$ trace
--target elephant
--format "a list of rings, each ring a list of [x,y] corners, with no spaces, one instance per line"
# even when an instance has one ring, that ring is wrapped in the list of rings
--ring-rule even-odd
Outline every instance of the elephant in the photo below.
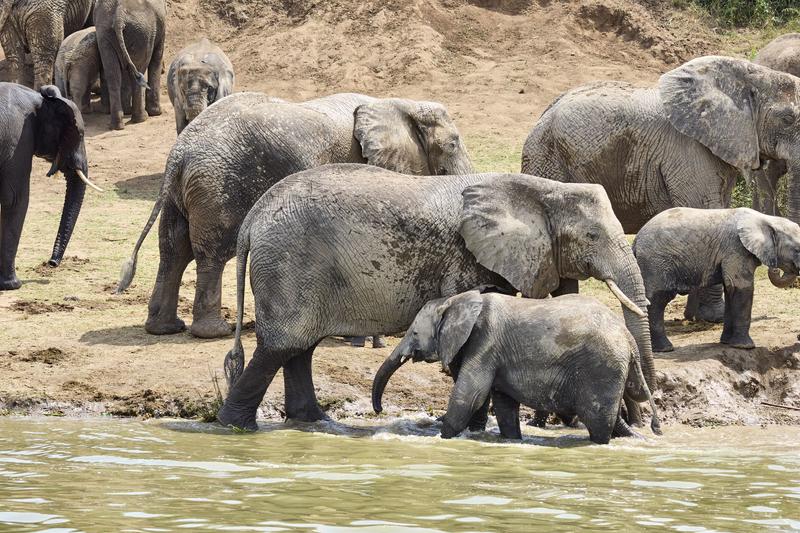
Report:
[[[256,428],[256,411],[273,376],[283,366],[285,385],[285,413],[288,418],[310,421],[326,417],[316,402],[311,369],[312,354],[317,344],[327,336],[355,336],[403,331],[428,300],[454,295],[480,285],[492,285],[527,297],[542,298],[558,292],[566,280],[596,278],[605,282],[622,304],[626,322],[639,347],[648,385],[652,388],[655,379],[643,282],[630,246],[602,187],[589,184],[566,184],[521,174],[472,174],[464,176],[407,176],[370,165],[332,164],[290,175],[268,190],[251,209],[242,224],[237,241],[237,324],[233,349],[226,356],[225,369],[230,391],[217,417],[222,424],[248,429]],[[241,337],[247,256],[250,255],[250,285],[255,296],[257,349],[245,369]]]
[[[749,334],[754,287],[754,272],[759,263],[770,267],[769,278],[776,287],[785,288],[791,286],[800,272],[800,226],[784,218],[766,215],[748,208],[706,210],[689,208],[673,208],[660,213],[644,226],[636,237],[633,247],[644,280],[647,298],[650,302],[649,315],[652,346],[655,351],[670,351],[674,348],[666,335],[664,325],[664,308],[678,294],[685,294],[694,288],[723,283],[725,292],[725,320],[720,342],[736,348],[751,349],[756,346]]]
[[[124,130],[123,92],[126,84],[130,88],[132,101],[131,123],[144,122],[148,116],[157,116],[161,114],[160,93],[166,18],[165,0],[97,0],[94,12],[94,19],[103,70],[107,86],[112,129]],[[142,73],[147,70],[147,81]]]
[[[83,114],[91,113],[91,99],[92,89],[100,77],[100,70],[101,64],[95,28],[91,27],[71,34],[63,41],[57,56],[55,66],[55,84],[59,89],[63,96],[77,102]]]
[[[753,208],[770,215],[780,215],[776,199],[779,179],[787,172],[786,162],[781,160],[767,160],[763,161],[762,168],[751,172],[751,184],[753,188]],[[754,63],[780,71],[785,72],[800,78],[800,33],[789,33],[776,38],[759,51],[754,59]]]
[[[501,436],[520,440],[519,404],[544,412],[553,411],[566,421],[576,415],[589,431],[591,442],[606,445],[612,436],[636,436],[619,415],[624,390],[636,390],[648,400],[653,411],[651,426],[654,433],[661,434],[655,405],[643,375],[636,343],[620,318],[595,299],[573,294],[538,300],[472,290],[446,298],[439,298],[425,304],[414,319],[404,337],[378,371],[373,383],[372,399],[374,410],[380,414],[382,394],[391,376],[408,360],[440,363],[444,372],[454,377],[455,382],[446,413],[442,419],[441,438],[452,438],[466,429],[470,421],[491,395]]]
[[[639,88],[620,82],[597,82],[571,90],[558,97],[543,114],[525,142],[522,154],[522,172],[566,182],[600,183],[606,188],[615,211],[626,232],[634,233],[659,212],[674,207],[724,208],[729,206],[732,191],[740,171],[747,172],[760,167],[763,161],[770,159],[786,162],[792,176],[800,171],[800,99],[800,79],[744,60],[717,56],[708,56],[694,59],[661,76],[656,88]],[[698,299],[692,295],[685,316],[719,322],[723,317],[722,286],[707,289]],[[789,218],[796,222],[800,219],[800,177],[789,180]]]
[[[337,94],[301,103],[290,103],[258,93],[236,93],[214,104],[188,125],[178,138],[168,158],[162,188],[151,215],[136,245],[131,259],[124,265],[118,292],[124,291],[133,278],[139,248],[163,207],[159,229],[160,261],[156,283],[150,300],[146,330],[152,334],[170,334],[185,330],[184,322],[177,317],[178,293],[183,272],[192,258],[197,261],[197,278],[191,334],[205,339],[230,335],[231,327],[221,316],[221,288],[223,268],[236,252],[236,236],[242,221],[260,196],[281,179],[293,173],[328,163],[344,162],[367,163],[411,174],[464,174],[472,171],[472,165],[457,129],[444,106],[438,103],[397,99],[379,99],[357,94]]]
[[[16,274],[15,258],[29,202],[30,178],[33,155],[52,163],[48,177],[60,171],[66,178],[66,196],[59,227],[49,264],[54,267],[60,264],[79,215],[87,184],[96,188],[87,178],[88,166],[84,142],[84,125],[80,112],[74,103],[62,97],[55,86],[44,86],[38,91],[13,83],[0,83],[0,169],[0,290],[20,289],[21,283]]]
[[[233,65],[223,51],[204,37],[201,41],[191,44],[180,51],[170,65],[168,73],[168,92],[175,111],[176,126],[178,134],[209,105],[233,93],[235,82]]]
[[[90,20],[95,0],[0,0],[0,38],[10,69],[14,76],[14,81],[21,82],[25,79],[22,71],[26,51],[31,54],[34,65],[34,90],[53,83],[54,65],[59,48],[65,37],[85,27]]]

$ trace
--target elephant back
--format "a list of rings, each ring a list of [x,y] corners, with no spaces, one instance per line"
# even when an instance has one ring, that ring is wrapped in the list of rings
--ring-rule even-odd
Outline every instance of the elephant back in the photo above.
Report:
[[[755,63],[800,77],[800,33],[790,33],[778,37],[769,43],[759,51],[754,60]]]

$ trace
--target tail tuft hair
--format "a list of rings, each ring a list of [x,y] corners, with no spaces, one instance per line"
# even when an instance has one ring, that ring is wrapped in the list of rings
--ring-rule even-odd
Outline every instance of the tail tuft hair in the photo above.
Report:
[[[135,79],[136,83],[138,86],[143,88],[150,89],[149,85],[148,84],[145,79],[144,74],[139,72],[136,72]]]
[[[244,368],[244,352],[243,345],[237,336],[234,348],[227,353],[224,363],[224,369],[228,386],[228,390],[230,391],[243,372]]]
[[[130,286],[136,271],[136,260],[134,256],[125,261],[123,264],[120,276],[120,280],[117,289],[115,290],[115,294],[120,294],[126,290]]]

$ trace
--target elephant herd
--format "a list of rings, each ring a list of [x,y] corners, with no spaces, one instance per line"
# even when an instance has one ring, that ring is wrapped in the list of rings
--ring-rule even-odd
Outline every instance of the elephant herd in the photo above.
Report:
[[[256,412],[275,374],[283,368],[286,418],[311,421],[327,418],[317,402],[312,376],[312,355],[324,337],[406,334],[374,377],[373,404],[377,412],[390,377],[406,360],[437,362],[456,381],[441,428],[443,438],[485,426],[491,400],[503,437],[520,438],[519,405],[585,424],[593,443],[635,434],[629,425],[641,425],[640,402],[650,402],[653,432],[661,433],[651,391],[656,387],[653,351],[672,350],[663,327],[664,306],[678,294],[691,294],[688,315],[725,322],[721,341],[737,348],[753,348],[749,332],[755,267],[767,264],[774,285],[789,287],[800,269],[800,77],[746,60],[713,56],[696,58],[663,75],[653,89],[614,82],[594,82],[562,94],[545,110],[524,144],[521,173],[476,174],[462,137],[444,105],[434,102],[343,93],[295,103],[255,92],[235,92],[234,67],[223,51],[205,38],[181,50],[168,69],[167,82],[179,135],[167,159],[162,185],[151,214],[122,273],[117,292],[123,292],[134,278],[139,248],[159,216],[159,266],[144,328],[153,335],[175,334],[187,328],[177,312],[182,275],[192,259],[197,263],[197,281],[190,334],[207,339],[230,335],[231,328],[221,315],[222,274],[228,260],[237,257],[237,317],[233,348],[223,361],[230,391],[217,416],[221,424],[256,430]],[[16,84],[0,84],[2,131],[0,189],[0,290],[19,289],[14,262],[27,204],[32,156],[42,157],[67,178],[67,195],[50,265],[57,266],[70,239],[89,180],[81,111],[90,112],[93,91],[109,109],[112,128],[122,128],[124,112],[134,123],[161,112],[159,100],[166,9],[163,0],[75,0],[14,0],[0,4],[0,36],[10,63],[22,69],[21,48],[32,52],[36,91]],[[241,340],[248,261],[256,312],[256,350],[247,365]],[[739,172],[758,183],[758,206],[769,206],[771,214],[727,207]],[[602,280],[621,304],[622,318],[591,298],[575,295],[580,279]],[[774,182],[779,171],[788,173],[787,219],[775,216]],[[22,15],[45,6],[50,25]],[[776,41],[794,47],[800,36]],[[45,38],[43,26],[59,30]],[[639,232],[632,246],[625,234]]]

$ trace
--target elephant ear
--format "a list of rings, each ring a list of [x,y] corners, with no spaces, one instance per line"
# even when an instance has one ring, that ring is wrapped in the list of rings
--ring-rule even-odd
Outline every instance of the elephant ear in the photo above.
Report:
[[[233,93],[235,81],[235,76],[233,71],[229,70],[226,70],[220,73],[217,73],[218,81],[218,87],[215,101],[218,101],[227,96]]]
[[[757,74],[755,70],[759,68],[748,61],[718,56],[696,58],[661,76],[659,83],[660,97],[670,123],[681,133],[703,144],[714,154],[733,166],[745,170],[760,168],[760,150],[756,124],[757,116],[752,83]]]
[[[459,230],[467,247],[481,265],[503,277],[526,297],[539,298],[545,297],[559,286],[560,279],[554,257],[552,230],[543,200],[546,193],[536,186],[532,178],[515,177],[510,179],[498,177],[467,188],[463,192],[463,205],[461,222]]]
[[[736,229],[740,240],[745,248],[763,264],[771,268],[778,267],[777,237],[774,229],[770,222],[768,217],[750,209],[740,208],[736,216]]]
[[[436,309],[436,313],[440,318],[436,329],[437,351],[444,370],[452,374],[453,372],[452,366],[460,350],[467,341],[483,308],[483,298],[480,292],[475,289],[467,292],[459,294],[448,299]]]
[[[42,152],[55,156],[60,153],[63,155],[77,150],[81,142],[82,134],[84,128],[82,116],[74,103],[64,98],[57,87],[50,85],[41,87],[40,92],[43,99],[37,118],[40,128],[39,140]],[[55,161],[47,176],[52,175],[58,170],[57,166]]]
[[[362,154],[369,164],[406,174],[421,175],[431,174],[424,145],[424,133],[412,114],[412,102],[394,99],[387,99],[361,105],[355,109],[354,135],[362,147]]]

